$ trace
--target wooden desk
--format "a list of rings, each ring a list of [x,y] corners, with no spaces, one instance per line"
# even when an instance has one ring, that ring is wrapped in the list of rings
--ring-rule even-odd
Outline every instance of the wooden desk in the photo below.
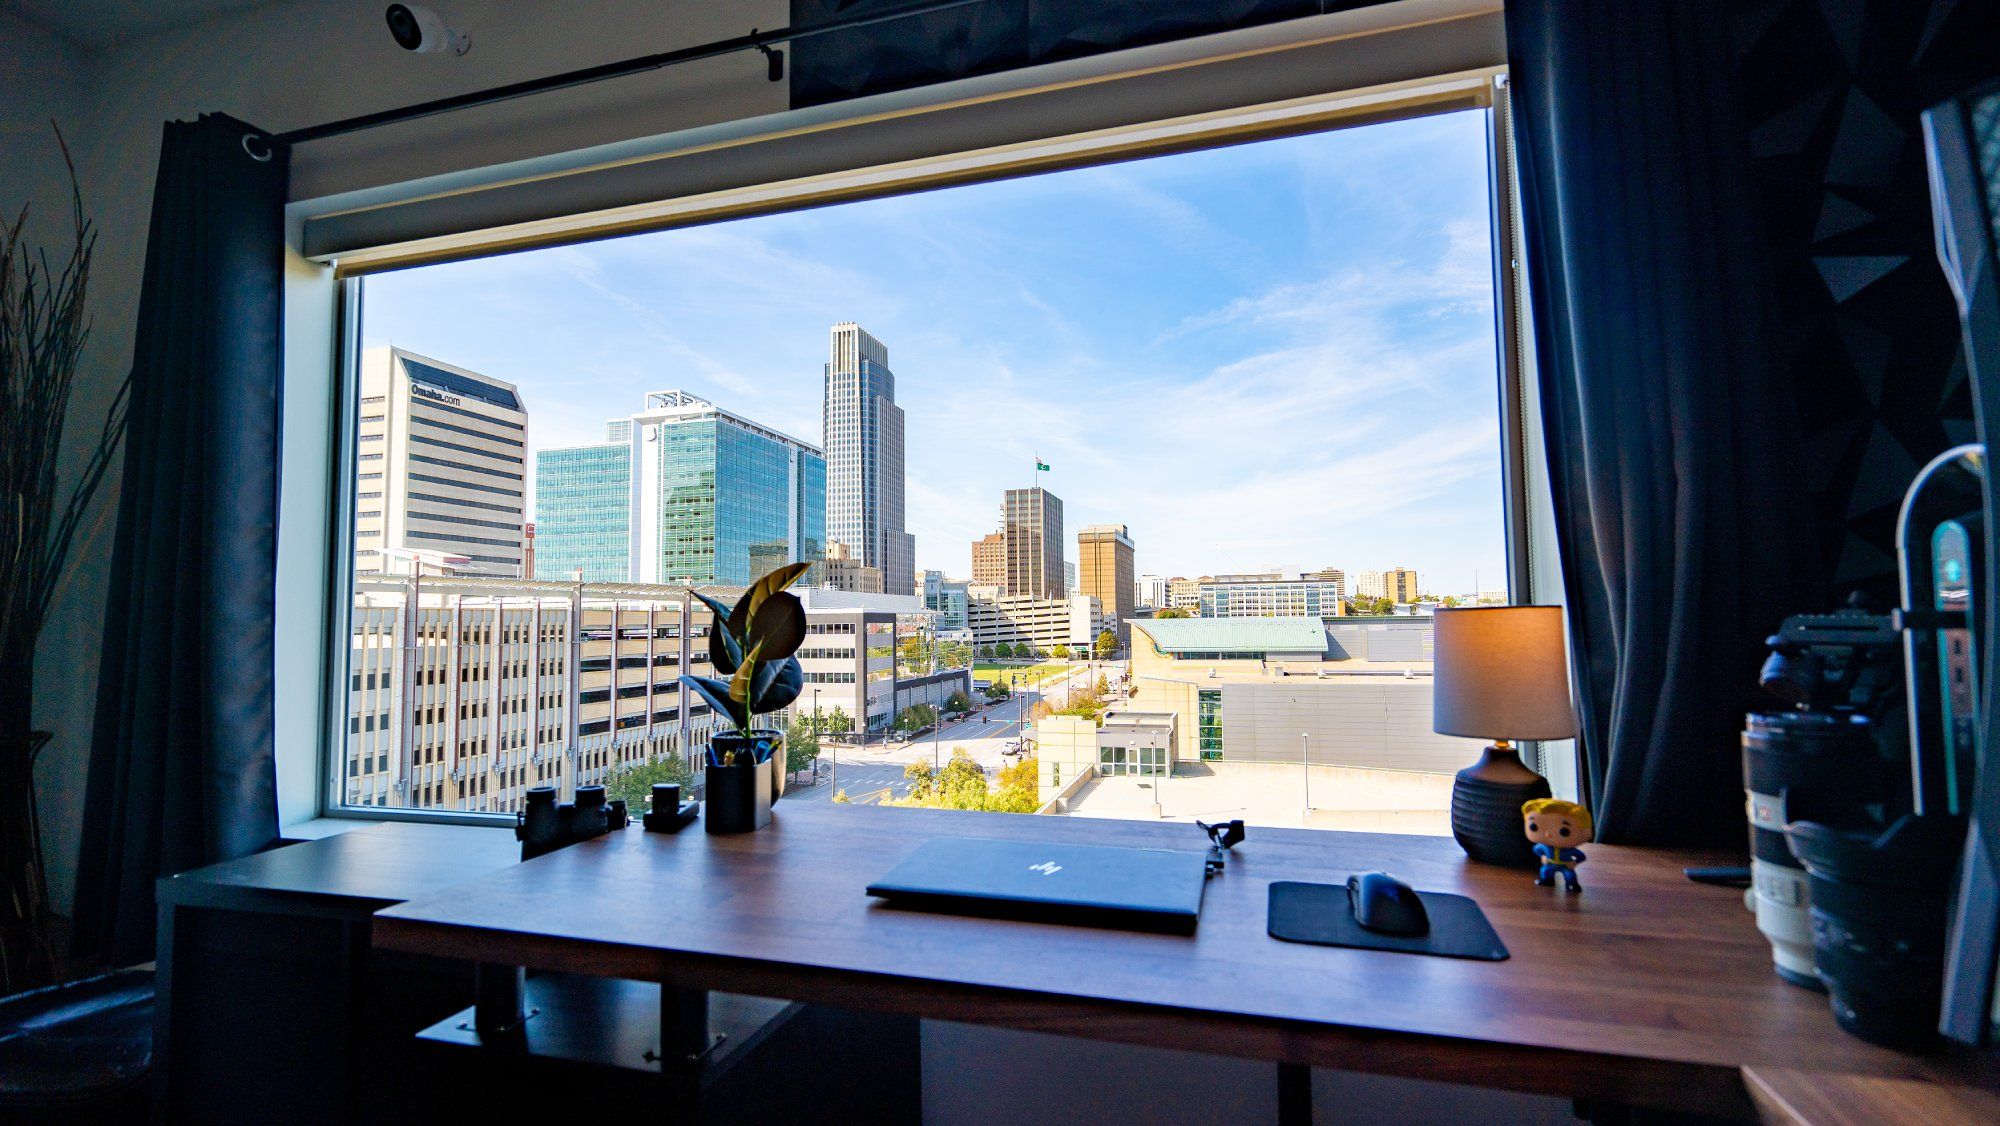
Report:
[[[459,1007],[471,989],[471,975],[461,963],[374,952],[369,935],[375,911],[515,864],[520,847],[504,828],[385,822],[207,867],[157,881],[158,920],[154,1076],[161,1119],[169,1121],[308,1123],[381,1120],[381,1107],[398,1099],[403,1047],[416,1030]]]
[[[1739,1069],[1748,1063],[1900,1078],[1964,1077],[1978,1065],[1964,1060],[1924,1061],[1872,1047],[1836,1030],[1824,997],[1781,982],[1738,891],[1690,884],[1680,868],[1719,857],[1591,846],[1580,897],[1533,886],[1530,874],[1470,864],[1450,839],[1256,828],[1208,889],[1198,934],[1184,937],[957,917],[889,908],[861,890],[928,836],[947,835],[1192,848],[1203,842],[1193,825],[782,803],[771,828],[743,836],[618,834],[414,899],[378,914],[373,941],[390,949],[643,980],[1153,1046],[1752,1117]],[[1483,905],[1514,957],[1491,963],[1281,943],[1266,936],[1266,885],[1280,878],[1340,882],[1351,872],[1387,868],[1423,889],[1468,893]]]

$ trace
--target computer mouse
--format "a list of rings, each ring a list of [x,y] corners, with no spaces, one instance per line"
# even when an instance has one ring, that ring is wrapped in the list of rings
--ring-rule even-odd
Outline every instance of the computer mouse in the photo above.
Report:
[[[1372,872],[1350,876],[1347,885],[1350,907],[1357,923],[1366,930],[1395,936],[1419,936],[1427,934],[1430,928],[1427,912],[1419,896],[1409,885],[1386,873]]]

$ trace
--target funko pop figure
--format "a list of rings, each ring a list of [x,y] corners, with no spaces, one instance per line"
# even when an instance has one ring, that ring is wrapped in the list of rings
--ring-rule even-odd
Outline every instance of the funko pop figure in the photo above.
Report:
[[[1580,893],[1581,888],[1574,868],[1587,858],[1578,846],[1593,840],[1592,818],[1587,809],[1576,803],[1554,798],[1529,800],[1522,806],[1526,837],[1534,843],[1533,852],[1541,861],[1537,886],[1552,886],[1556,875],[1560,873],[1569,892]]]

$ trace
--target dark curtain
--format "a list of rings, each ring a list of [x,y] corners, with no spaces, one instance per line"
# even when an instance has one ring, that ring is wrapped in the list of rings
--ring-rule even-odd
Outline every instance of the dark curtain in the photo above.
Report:
[[[1579,702],[1584,789],[1606,842],[1741,846],[1743,817],[1739,735],[1745,712],[1759,705],[1755,684],[1764,639],[1788,613],[1809,610],[1816,551],[1801,496],[1797,409],[1772,353],[1768,249],[1757,225],[1746,138],[1734,103],[1725,0],[1508,0],[1506,22],[1541,393]]]
[[[266,848],[278,835],[273,746],[273,620],[277,529],[283,222],[288,156],[281,149],[258,161],[243,141],[257,130],[219,114],[166,125],[154,198],[134,352],[128,434],[113,555],[76,906],[78,948],[115,965],[143,961],[153,954],[156,878]]]

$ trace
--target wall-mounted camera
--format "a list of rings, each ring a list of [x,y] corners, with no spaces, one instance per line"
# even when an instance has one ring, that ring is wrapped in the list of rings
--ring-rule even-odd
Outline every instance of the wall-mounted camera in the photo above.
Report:
[[[406,50],[418,53],[435,53],[448,50],[455,55],[464,55],[470,49],[470,37],[448,26],[437,12],[419,5],[391,4],[385,10],[385,20],[396,44]]]

